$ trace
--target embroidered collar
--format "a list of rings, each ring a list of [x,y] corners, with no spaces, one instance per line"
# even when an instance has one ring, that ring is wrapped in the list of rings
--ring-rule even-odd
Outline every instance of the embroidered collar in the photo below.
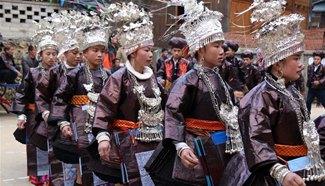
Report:
[[[127,70],[130,72],[139,79],[142,80],[146,80],[150,78],[153,74],[153,73],[152,69],[146,66],[145,65],[144,72],[142,73],[140,73],[135,70],[132,66],[128,60],[125,65]]]

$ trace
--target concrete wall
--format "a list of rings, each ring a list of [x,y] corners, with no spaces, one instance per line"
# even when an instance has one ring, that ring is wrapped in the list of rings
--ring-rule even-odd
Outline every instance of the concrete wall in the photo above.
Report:
[[[59,5],[52,3],[53,4],[41,2],[30,2],[18,0],[0,0],[0,32],[5,40],[8,39],[29,39],[34,33],[36,26],[33,22],[35,21],[37,22],[43,18],[49,16],[54,12],[58,12],[62,9]]]

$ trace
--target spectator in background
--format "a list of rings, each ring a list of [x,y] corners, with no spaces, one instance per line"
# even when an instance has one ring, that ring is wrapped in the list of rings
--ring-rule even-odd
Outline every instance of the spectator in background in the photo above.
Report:
[[[162,50],[162,55],[161,56],[157,61],[156,67],[157,71],[159,70],[161,66],[164,62],[166,59],[167,61],[168,55],[168,49],[164,48]]]
[[[233,64],[226,60],[226,56],[225,51],[228,51],[228,46],[224,44],[222,47],[224,52],[223,53],[224,58],[222,62],[222,64],[219,68],[219,72],[223,80],[227,82],[230,87],[234,90],[239,89],[238,87],[241,87],[240,81],[238,79],[238,73],[237,68],[234,68]]]
[[[230,41],[226,41],[225,44],[227,46],[227,50],[225,51],[226,59],[229,62],[233,65],[234,73],[237,73],[238,83],[236,87],[234,87],[234,93],[235,97],[239,99],[243,97],[244,95],[243,89],[244,87],[244,74],[240,69],[241,64],[242,66],[242,61],[238,58],[235,55],[239,48],[239,46],[235,41],[229,40]]]
[[[116,58],[116,56],[118,49],[118,45],[117,47],[118,42],[117,37],[116,39],[115,34],[113,34],[109,37],[109,41],[107,49],[107,54],[106,52],[103,64],[103,67],[107,69],[111,69],[112,65],[112,60]]]
[[[26,76],[30,69],[30,68],[34,68],[37,67],[39,63],[36,59],[36,51],[34,46],[30,45],[28,48],[28,56],[24,57],[22,60],[23,76],[24,77]]]
[[[321,63],[321,61],[324,57],[324,53],[319,51],[315,51],[313,54],[313,58],[314,60],[312,64],[308,66],[307,77],[308,77],[307,82],[307,87],[309,88],[307,98],[307,108],[310,113],[311,110],[311,105],[315,97],[318,99],[318,100],[323,106],[325,109],[325,68]]]
[[[1,54],[0,59],[0,82],[5,83],[12,84],[16,83],[15,80],[18,77],[22,78],[22,76],[23,76],[19,70],[21,69],[15,64],[13,56],[14,50],[13,46],[9,45],[8,45],[4,47],[4,52]]]
[[[244,75],[244,90],[243,88],[244,93],[246,93],[252,89],[263,80],[262,77],[261,73],[258,68],[254,65],[252,64],[253,62],[254,54],[250,51],[246,51],[242,53],[241,56],[243,62],[240,68],[241,73],[245,74]]]
[[[184,38],[178,37],[174,37],[169,41],[169,46],[170,44],[171,48],[172,57],[167,59],[161,66],[157,73],[157,79],[159,83],[163,86],[164,86],[167,91],[169,90],[173,82],[178,78],[183,75],[188,71],[190,70],[190,62],[183,57],[182,54],[182,50],[187,44],[186,40]]]
[[[121,68],[120,63],[120,59],[118,58],[116,58],[112,60],[112,65],[111,72],[112,74]]]

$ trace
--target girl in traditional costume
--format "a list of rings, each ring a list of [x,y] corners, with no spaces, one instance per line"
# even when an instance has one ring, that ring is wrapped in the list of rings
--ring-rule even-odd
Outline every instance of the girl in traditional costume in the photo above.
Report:
[[[58,56],[59,59],[63,57],[64,60],[59,64],[51,68],[42,78],[38,84],[36,88],[36,94],[38,95],[36,99],[36,103],[39,113],[37,117],[38,120],[47,122],[48,117],[50,112],[52,99],[55,92],[59,87],[64,80],[67,73],[78,66],[81,62],[82,58],[82,54],[79,52],[79,48],[78,43],[75,38],[75,31],[77,22],[83,17],[78,15],[78,13],[72,11],[69,13],[63,11],[59,14],[52,14],[52,16],[46,19],[56,20],[55,23],[56,25],[55,30],[57,30],[54,35],[60,49]],[[52,146],[53,146],[53,141],[56,137],[59,131],[58,125],[51,125],[47,127],[47,135],[49,142],[50,147],[49,150],[49,159],[51,166],[51,181],[52,185],[57,185],[68,184],[75,181],[76,173],[75,167],[71,164],[65,164],[58,160],[54,154]],[[60,151],[56,152],[57,156],[61,159],[61,157],[65,155]],[[59,143],[58,141],[55,142]]]
[[[281,16],[286,1],[274,1],[266,2],[255,0],[250,9],[255,8],[251,17],[252,22],[262,22],[264,26],[256,33],[261,54],[257,55],[263,57],[261,64],[266,71],[265,80],[249,92],[240,102],[239,120],[248,167],[252,174],[245,184],[250,185],[282,185],[286,186],[309,185],[325,185],[325,165],[320,155],[319,144],[319,137],[313,121],[311,120],[303,97],[291,82],[298,79],[304,67],[300,60],[303,49],[303,42],[304,36],[300,26],[303,16],[296,14]]]
[[[125,67],[118,70],[111,76],[101,92],[97,106],[93,128],[93,132],[96,137],[98,144],[98,151],[103,167],[94,171],[103,178],[112,182],[133,185],[151,185],[153,184],[150,178],[143,169],[144,165],[157,145],[163,138],[162,130],[163,130],[162,122],[164,114],[162,107],[162,94],[153,72],[148,66],[152,63],[152,53],[153,41],[152,24],[148,13],[143,10],[139,9],[137,5],[130,3],[121,5],[119,13],[115,14],[114,20],[124,22],[123,30],[118,31],[118,38],[128,57]]]
[[[54,140],[53,147],[55,155],[63,162],[73,164],[78,164],[77,169],[78,176],[76,181],[76,185],[97,185],[96,178],[85,164],[90,160],[86,149],[91,141],[93,140],[92,125],[98,97],[110,74],[109,72],[103,69],[102,64],[108,37],[107,35],[108,31],[100,18],[96,16],[89,17],[85,15],[78,15],[83,17],[79,24],[78,38],[82,38],[79,43],[80,49],[83,53],[85,64],[73,69],[66,74],[64,81],[61,81],[58,89],[56,90],[52,100],[48,122],[51,125],[57,124],[60,129]]]
[[[38,95],[35,90],[40,80],[51,67],[57,63],[57,55],[58,49],[56,43],[51,36],[54,33],[49,28],[41,26],[37,33],[33,38],[33,40],[37,46],[37,54],[40,58],[41,62],[37,68],[31,68],[29,72],[24,79],[22,86],[16,94],[15,100],[12,106],[12,112],[18,114],[18,121],[17,125],[19,130],[26,130],[27,156],[27,163],[28,175],[32,184],[37,185],[42,185],[49,181],[49,166],[46,137],[46,128],[40,122],[36,121],[36,116],[38,112],[35,105],[35,100]]]
[[[221,77],[219,73],[219,68],[222,64],[224,51],[222,47],[224,40],[224,36],[220,22],[222,14],[205,8],[202,2],[198,3],[195,0],[191,1],[181,1],[185,11],[183,16],[184,22],[180,28],[180,30],[185,36],[189,46],[190,53],[195,53],[198,62],[194,66],[194,68],[178,79],[175,83],[170,92],[165,109],[165,138],[163,142],[164,149],[157,149],[152,158],[152,163],[147,164],[147,169],[149,170],[157,185],[165,185],[174,183],[178,185],[227,185],[227,183],[232,178],[223,176],[225,170],[234,154],[242,150],[242,143],[237,120],[237,113],[238,109],[233,103],[233,93],[229,86]],[[244,162],[237,162],[236,169],[242,170],[244,166]],[[176,152],[174,156],[168,154],[176,149]],[[170,159],[161,158],[165,156]]]

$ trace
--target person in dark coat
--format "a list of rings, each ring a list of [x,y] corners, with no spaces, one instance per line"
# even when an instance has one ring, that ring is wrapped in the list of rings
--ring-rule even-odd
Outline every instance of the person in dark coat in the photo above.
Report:
[[[165,138],[162,143],[162,147],[157,148],[147,166],[147,169],[157,185],[218,185],[222,186],[233,185],[242,185],[248,176],[249,172],[246,167],[245,158],[237,162],[238,156],[242,156],[242,143],[238,126],[237,113],[237,108],[234,104],[234,95],[232,90],[226,82],[222,78],[220,74],[219,68],[222,64],[224,51],[222,47],[224,42],[224,34],[221,27],[221,13],[204,8],[202,4],[192,1],[188,7],[188,2],[183,4],[185,11],[183,16],[185,19],[181,31],[185,36],[188,42],[189,48],[189,53],[195,53],[197,62],[192,69],[178,79],[171,89],[168,98],[165,109]],[[242,175],[235,178],[231,175],[237,172]],[[191,17],[193,12],[198,17]]]
[[[25,77],[29,71],[30,68],[34,68],[38,66],[39,62],[36,58],[36,51],[34,47],[35,46],[30,45],[29,47],[28,45],[28,56],[24,57],[22,60],[23,77]]]
[[[172,56],[164,61],[157,73],[157,79],[160,84],[165,87],[167,91],[168,91],[173,83],[174,82],[180,77],[186,73],[190,68],[190,62],[184,58],[181,54],[182,54],[182,50],[186,45],[187,44],[185,39],[178,37],[173,37],[169,42],[170,47],[171,45],[171,50]]]
[[[308,91],[306,104],[307,104],[308,111],[311,112],[311,106],[314,99],[315,97],[322,104],[325,109],[325,66],[321,65],[321,61],[324,57],[324,53],[319,51],[315,51],[313,54],[313,58],[314,60],[312,64],[308,66],[307,75],[307,83]]]
[[[94,162],[101,166],[93,169],[97,175],[111,183],[120,183],[131,186],[146,185],[154,185],[150,177],[145,172],[143,167],[151,154],[163,137],[163,119],[164,115],[163,108],[163,89],[159,86],[152,69],[148,67],[152,62],[152,50],[153,44],[152,23],[148,20],[147,23],[138,27],[138,29],[122,31],[118,33],[121,45],[125,50],[129,60],[124,67],[114,73],[107,82],[100,95],[95,115],[93,127],[93,133],[96,137],[99,146],[95,149],[99,156]],[[145,15],[140,19],[149,20],[149,14],[135,6],[130,9],[130,3],[121,8],[129,7],[127,14],[134,15],[133,12],[140,12]],[[131,22],[126,22],[124,26],[135,23]]]
[[[258,67],[252,64],[253,63],[253,59],[254,57],[252,52],[250,51],[244,51],[241,55],[242,60],[243,62],[240,68],[240,70],[244,75],[244,93],[246,93],[256,86],[258,84],[263,80],[262,77],[261,73],[258,68]]]
[[[158,60],[157,61],[156,66],[156,70],[158,71],[166,60],[167,60],[168,56],[168,50],[167,48],[163,48],[161,51],[162,53]]]
[[[17,77],[22,78],[23,76],[24,75],[20,72],[20,68],[15,64],[13,55],[14,51],[14,50],[13,46],[9,45],[8,45],[4,47],[4,51],[0,56],[0,82],[3,83],[14,84],[16,83],[15,80]]]
[[[304,68],[304,64],[300,61],[304,48],[304,35],[300,25],[304,18],[303,16],[297,14],[293,14],[281,16],[284,11],[284,5],[279,9],[275,11],[271,7],[275,4],[265,4],[265,6],[257,6],[254,11],[266,10],[263,15],[274,16],[265,23],[264,17],[253,13],[250,20],[257,20],[265,25],[256,32],[258,37],[258,47],[260,48],[261,64],[265,71],[265,80],[256,86],[240,101],[239,110],[239,125],[242,136],[247,164],[251,175],[246,181],[245,185],[254,185],[273,186],[277,185],[290,186],[320,186],[325,184],[325,162],[322,160],[319,149],[319,136],[315,127],[315,123],[311,119],[303,97],[298,90],[294,87],[293,82],[299,78]],[[269,25],[278,25],[275,28]]]

